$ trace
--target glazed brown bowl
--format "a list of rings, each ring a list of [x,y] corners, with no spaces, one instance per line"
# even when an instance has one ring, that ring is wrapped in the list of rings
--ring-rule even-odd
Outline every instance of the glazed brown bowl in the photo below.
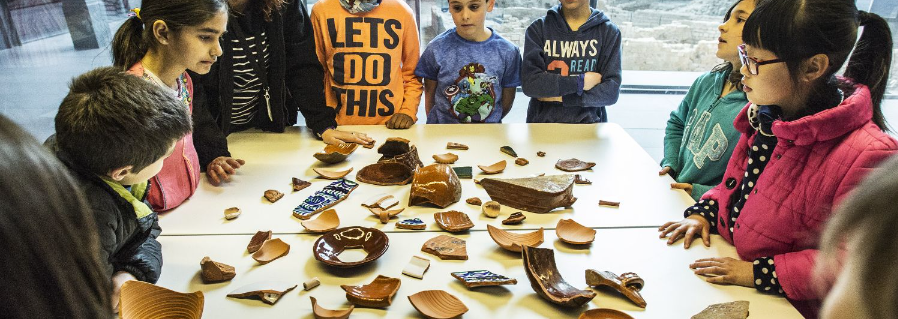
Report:
[[[412,181],[413,171],[407,165],[396,162],[380,162],[366,166],[357,173],[356,179],[361,182],[377,185],[405,185]]]
[[[390,306],[393,298],[401,285],[401,280],[398,278],[394,278],[381,275],[378,275],[372,282],[366,285],[357,286],[345,285],[340,286],[346,293],[347,300],[356,305],[361,307],[380,308],[384,308]]]
[[[460,200],[462,191],[461,185],[455,172],[449,165],[443,164],[433,164],[416,170],[413,177],[409,199],[409,206],[413,206],[428,203],[444,208]]]
[[[383,255],[389,247],[389,239],[386,234],[377,229],[357,226],[340,228],[329,232],[320,237],[313,245],[313,254],[316,259],[328,265],[341,268],[347,268],[359,266],[375,260]],[[344,250],[354,248],[361,248],[368,254],[363,260],[352,262],[347,262],[341,261],[338,257]]]
[[[359,144],[351,143],[344,143],[340,145],[327,145],[322,152],[317,153],[313,155],[316,159],[323,162],[333,164],[341,162],[345,160],[349,155],[355,151]]]

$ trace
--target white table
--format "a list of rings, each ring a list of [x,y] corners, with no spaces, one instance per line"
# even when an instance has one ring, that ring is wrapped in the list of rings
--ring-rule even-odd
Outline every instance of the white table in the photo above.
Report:
[[[574,195],[579,198],[572,208],[556,210],[548,214],[524,213],[528,217],[520,229],[554,228],[559,219],[572,218],[583,225],[596,228],[657,227],[665,222],[682,218],[682,211],[694,202],[685,192],[670,189],[671,177],[658,175],[659,166],[619,125],[608,123],[583,125],[555,124],[437,125],[415,125],[409,130],[389,130],[382,126],[346,126],[342,128],[366,133],[376,139],[379,147],[388,137],[402,137],[410,140],[417,146],[420,158],[425,165],[433,163],[432,155],[451,152],[460,156],[454,166],[472,166],[475,180],[485,177],[476,166],[506,160],[509,164],[503,173],[489,176],[500,178],[528,177],[540,174],[566,174],[553,166],[558,159],[577,158],[598,163],[594,169],[580,173],[592,181],[593,185],[575,185]],[[300,233],[305,231],[297,218],[292,217],[291,210],[307,197],[332,181],[317,178],[311,167],[327,167],[311,155],[323,148],[323,143],[312,138],[308,132],[299,133],[300,128],[293,127],[285,133],[244,132],[229,136],[230,149],[233,156],[248,161],[230,183],[215,188],[204,180],[196,194],[179,208],[159,216],[164,235],[205,234],[252,234],[259,230],[271,230],[276,233]],[[392,194],[400,199],[400,206],[407,206],[410,186],[379,186],[362,183],[347,199],[334,207],[340,216],[342,226],[357,225],[393,231],[397,220],[418,217],[426,222],[429,230],[438,230],[432,215],[439,211],[456,210],[468,213],[475,225],[474,230],[484,230],[488,223],[498,227],[504,218],[517,210],[503,205],[499,219],[486,218],[478,207],[466,204],[464,199],[476,196],[485,201],[489,198],[484,189],[469,179],[462,179],[463,194],[460,201],[444,209],[431,206],[412,206],[385,226],[359,204],[371,196],[383,193]],[[327,168],[337,170],[355,168],[347,177],[354,181],[356,172],[380,158],[375,149],[360,148],[345,161]],[[531,163],[525,166],[514,165],[514,158],[498,151],[504,144],[512,147]],[[268,189],[277,189],[287,195],[276,203],[269,203],[261,195]],[[291,192],[291,176],[311,181],[311,186],[299,192]],[[244,212],[238,219],[230,221],[223,219],[223,210],[235,205]],[[445,144],[450,141],[468,144],[470,150],[447,150]],[[598,207],[599,199],[622,202],[620,208]],[[536,157],[537,150],[547,152],[546,157]]]
[[[547,231],[542,248],[554,248],[560,274],[573,286],[585,289],[584,269],[608,270],[616,273],[635,272],[645,279],[643,295],[649,305],[643,310],[615,293],[599,291],[597,297],[583,307],[571,309],[556,306],[543,299],[531,289],[519,255],[502,250],[493,242],[485,231],[475,231],[458,237],[466,239],[469,261],[445,261],[420,251],[421,245],[427,240],[444,232],[412,232],[390,233],[390,249],[373,264],[346,270],[330,268],[312,258],[311,246],[318,236],[305,234],[275,235],[291,245],[290,254],[265,265],[259,265],[244,250],[251,236],[243,235],[197,236],[162,236],[164,266],[159,285],[182,292],[201,290],[205,293],[205,318],[312,318],[309,296],[315,296],[323,307],[343,310],[349,305],[339,284],[358,285],[367,284],[378,275],[401,278],[402,284],[390,307],[386,309],[356,308],[350,318],[421,318],[406,297],[423,290],[442,289],[459,298],[470,310],[464,318],[575,318],[584,310],[601,307],[621,310],[639,319],[662,318],[688,318],[711,304],[739,300],[750,300],[751,318],[802,318],[785,299],[761,294],[750,288],[709,284],[691,272],[687,265],[699,258],[718,256],[736,257],[735,249],[717,236],[713,236],[711,249],[698,244],[686,251],[681,245],[667,246],[654,229],[600,229],[590,249],[579,250],[557,241],[554,231]],[[227,293],[244,285],[267,280],[281,280],[300,285],[271,307],[255,300],[227,298]],[[485,269],[519,280],[515,285],[469,290],[451,276],[449,272]],[[203,285],[199,276],[199,262],[205,256],[236,267],[237,275],[231,282]],[[431,266],[422,280],[402,275],[401,270],[414,254],[431,260]],[[321,286],[304,292],[301,283],[313,276],[321,279]]]

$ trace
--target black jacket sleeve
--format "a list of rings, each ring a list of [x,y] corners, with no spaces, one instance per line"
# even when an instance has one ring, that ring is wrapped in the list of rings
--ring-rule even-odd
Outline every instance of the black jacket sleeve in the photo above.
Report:
[[[329,127],[336,127],[336,111],[326,105],[323,86],[324,71],[318,60],[313,33],[312,25],[304,3],[300,0],[293,0],[285,5],[284,20],[284,35],[286,59],[286,72],[285,81],[287,96],[285,100],[287,109],[299,109],[306,121],[306,125],[315,133],[321,133]]]
[[[135,236],[134,241],[118,253],[113,264],[116,271],[123,270],[128,272],[135,276],[138,280],[152,283],[156,283],[160,277],[162,265],[162,257],[161,244],[156,240],[162,231],[158,224],[158,216],[155,212],[137,221],[142,229],[146,229],[146,231]]]
[[[216,87],[217,83],[204,83],[213,77],[206,77],[198,76],[194,78],[193,111],[192,116],[194,145],[198,155],[201,170],[205,171],[209,163],[216,158],[222,156],[230,157],[231,155],[228,149],[228,143],[225,135],[220,128],[213,117],[209,99],[215,99],[217,96],[216,92],[211,92]]]

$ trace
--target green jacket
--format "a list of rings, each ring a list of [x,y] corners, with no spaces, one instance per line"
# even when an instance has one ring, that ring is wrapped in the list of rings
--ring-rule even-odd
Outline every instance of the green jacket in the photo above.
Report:
[[[707,191],[720,183],[729,159],[740,136],[739,132],[734,128],[733,123],[736,116],[748,103],[745,93],[738,90],[732,92],[721,98],[718,97],[730,72],[723,71],[706,73],[697,78],[677,109],[672,112],[667,124],[664,141],[664,157],[660,166],[670,166],[673,171],[670,175],[679,182],[693,184],[692,197],[697,200]]]

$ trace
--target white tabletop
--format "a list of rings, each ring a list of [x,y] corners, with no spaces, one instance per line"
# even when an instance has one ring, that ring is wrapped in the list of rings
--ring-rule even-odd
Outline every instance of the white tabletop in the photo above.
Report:
[[[400,278],[403,283],[388,309],[355,308],[351,318],[421,318],[406,297],[423,290],[442,289],[457,297],[470,309],[464,318],[574,318],[587,309],[603,307],[621,310],[639,319],[660,318],[688,318],[711,304],[748,299],[752,318],[802,318],[784,298],[760,294],[753,288],[709,284],[691,272],[687,265],[699,258],[718,256],[736,257],[735,249],[717,236],[713,236],[711,249],[698,244],[686,251],[680,245],[667,247],[654,229],[600,229],[590,249],[575,249],[557,240],[554,231],[546,231],[542,248],[554,248],[560,274],[573,286],[586,290],[584,269],[608,270],[616,273],[635,272],[646,281],[642,293],[649,306],[643,310],[613,292],[597,291],[597,297],[583,307],[571,309],[556,306],[543,299],[532,290],[519,255],[502,250],[493,242],[485,230],[457,236],[467,240],[468,261],[445,261],[419,250],[426,240],[445,232],[389,233],[391,247],[383,256],[372,264],[350,269],[335,269],[314,260],[311,247],[318,236],[306,234],[275,235],[291,245],[290,254],[265,265],[259,265],[244,250],[251,236],[241,235],[199,236],[162,236],[164,265],[159,285],[182,292],[202,290],[205,294],[205,318],[312,318],[309,296],[314,296],[324,308],[345,309],[349,304],[339,284],[358,285],[367,284],[378,275]],[[227,298],[225,294],[244,285],[268,280],[280,280],[300,285],[272,306],[253,300]],[[469,289],[450,276],[449,272],[486,269],[518,280],[517,285]],[[199,262],[205,256],[236,267],[237,275],[231,282],[203,285],[199,276]],[[431,265],[422,280],[402,275],[401,271],[414,254],[431,260]],[[319,277],[322,286],[303,292],[301,283],[312,277]]]
[[[485,177],[476,166],[506,160],[509,164],[504,172],[490,177],[505,178],[527,177],[543,173],[550,175],[567,173],[553,167],[558,159],[576,158],[597,163],[594,169],[580,173],[592,181],[593,185],[574,185],[574,195],[579,198],[572,208],[556,210],[547,214],[525,213],[527,218],[520,229],[554,228],[559,219],[571,218],[588,227],[601,228],[636,227],[654,227],[682,217],[682,212],[695,201],[682,191],[670,189],[671,177],[658,175],[659,166],[619,125],[608,123],[579,125],[563,124],[426,125],[415,125],[409,130],[389,130],[382,126],[345,126],[341,128],[363,132],[376,139],[379,147],[388,137],[402,137],[410,140],[417,146],[420,158],[425,165],[433,163],[432,155],[451,152],[460,156],[454,166],[472,166],[475,180]],[[216,188],[203,180],[196,194],[179,208],[160,216],[160,223],[165,235],[198,234],[252,234],[259,230],[271,230],[276,233],[299,233],[305,231],[298,219],[291,216],[292,209],[310,195],[332,181],[317,178],[311,167],[324,167],[336,170],[355,168],[346,178],[353,180],[360,169],[377,161],[380,156],[375,149],[358,148],[345,162],[328,166],[311,156],[323,148],[323,143],[294,126],[285,133],[242,132],[228,136],[232,155],[247,162],[231,182]],[[460,201],[444,209],[433,206],[412,206],[385,225],[359,204],[370,197],[382,193],[392,194],[401,200],[399,206],[406,207],[410,186],[379,186],[362,183],[346,200],[335,206],[343,226],[357,225],[393,231],[397,220],[418,217],[428,224],[428,230],[439,230],[433,219],[433,213],[455,209],[469,214],[475,225],[474,230],[484,230],[487,224],[501,225],[501,220],[519,210],[504,205],[498,219],[486,218],[478,207],[466,204],[465,199],[476,196],[485,201],[489,198],[484,189],[469,179],[462,179],[462,197]],[[525,166],[514,165],[514,158],[498,151],[504,145],[510,146],[531,163]],[[287,195],[276,203],[269,203],[261,195],[268,189],[277,189]],[[291,176],[313,182],[311,186],[299,192],[291,192]],[[229,221],[224,219],[223,210],[234,205],[244,212],[239,218]],[[470,150],[446,150],[446,142],[466,143]],[[599,199],[622,202],[619,208],[599,207]],[[536,157],[537,150],[547,152],[546,157]]]

